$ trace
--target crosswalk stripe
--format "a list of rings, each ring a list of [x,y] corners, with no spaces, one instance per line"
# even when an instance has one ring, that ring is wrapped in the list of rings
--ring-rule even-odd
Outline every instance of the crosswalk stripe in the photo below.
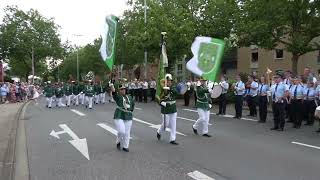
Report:
[[[299,145],[312,148],[317,149],[319,149],[320,151],[320,147],[312,145],[302,143],[298,142],[290,142],[293,144]]]
[[[199,112],[197,110],[187,109],[183,109],[184,111],[197,112]],[[216,113],[209,113],[212,115],[216,115]]]

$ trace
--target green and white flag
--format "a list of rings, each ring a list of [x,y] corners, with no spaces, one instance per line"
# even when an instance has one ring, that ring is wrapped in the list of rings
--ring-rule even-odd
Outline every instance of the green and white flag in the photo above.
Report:
[[[196,38],[192,45],[191,49],[194,56],[192,59],[187,62],[186,66],[188,70],[195,74],[199,76],[202,76],[203,78],[214,82],[215,81],[221,66],[225,45],[225,41],[220,39],[217,39],[209,37],[196,37]]]
[[[112,70],[114,62],[115,56],[115,47],[116,41],[117,27],[118,21],[117,23],[118,18],[116,16],[110,15],[105,18],[104,30],[102,34],[102,43],[100,49],[100,53],[103,60],[106,64],[110,70]]]
[[[159,103],[160,102],[160,98],[162,90],[163,86],[162,88],[160,81],[161,83],[161,80],[165,78],[165,72],[164,67],[168,67],[168,60],[167,56],[166,49],[165,45],[163,44],[161,49],[161,53],[160,58],[158,70],[158,76],[156,86],[157,84],[156,91],[156,99]]]

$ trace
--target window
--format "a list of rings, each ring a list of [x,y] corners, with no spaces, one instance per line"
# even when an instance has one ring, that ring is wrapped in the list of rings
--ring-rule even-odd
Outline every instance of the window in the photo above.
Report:
[[[284,58],[284,54],[283,49],[275,49],[275,59],[283,59]]]
[[[254,62],[258,62],[258,52],[252,52],[251,55],[251,61]]]

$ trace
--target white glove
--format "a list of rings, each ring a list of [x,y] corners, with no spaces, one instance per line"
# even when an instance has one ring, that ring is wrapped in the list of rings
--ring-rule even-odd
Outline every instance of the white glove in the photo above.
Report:
[[[201,86],[201,82],[199,81],[197,81],[196,86]]]
[[[164,90],[170,90],[170,87],[163,87]]]
[[[160,104],[165,107],[166,107],[166,102],[161,102]]]
[[[212,107],[212,105],[210,103],[209,106],[210,110]]]

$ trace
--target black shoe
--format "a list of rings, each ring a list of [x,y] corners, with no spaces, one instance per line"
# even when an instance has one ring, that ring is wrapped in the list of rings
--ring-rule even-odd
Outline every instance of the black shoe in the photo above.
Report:
[[[50,109],[52,108],[50,107],[49,107]]]
[[[175,141],[170,141],[170,144],[175,145],[180,145]]]
[[[316,133],[320,133],[320,129],[316,131]]]
[[[161,139],[161,135],[157,132],[157,139],[160,140]]]
[[[215,114],[219,116],[220,115],[224,115],[222,113],[219,113]]]
[[[129,149],[127,148],[122,148],[123,151],[128,152],[129,152]]]
[[[116,144],[117,149],[120,150],[121,149],[120,142]]]
[[[212,137],[212,136],[208,134],[204,134],[201,136],[208,137]]]
[[[195,129],[192,125],[192,127],[194,134],[196,134],[197,136],[198,132],[197,134],[197,129]]]
[[[293,123],[293,121],[289,120],[288,119],[287,123]]]
[[[269,129],[271,130],[278,130],[280,128],[275,127],[273,128]]]
[[[278,131],[284,131],[284,129],[283,128],[279,128],[279,129],[276,130]]]

